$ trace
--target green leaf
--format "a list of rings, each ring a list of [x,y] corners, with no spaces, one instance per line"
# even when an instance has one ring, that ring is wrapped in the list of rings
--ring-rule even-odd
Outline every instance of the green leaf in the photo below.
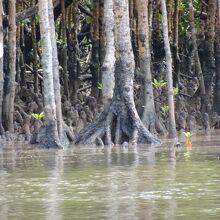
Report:
[[[42,111],[39,115],[39,119],[42,119],[45,115],[44,111],[43,113]]]
[[[163,80],[161,80],[153,79],[152,85],[157,89],[160,89],[166,86],[167,82]]]
[[[179,88],[178,87],[174,87],[173,90],[174,96],[177,96],[179,93]]]
[[[38,114],[34,113],[31,114],[34,119],[38,121],[42,119],[45,115],[45,114],[46,113],[42,112]]]
[[[97,86],[98,89],[101,90],[103,89],[103,85],[100,83],[98,83]]]
[[[93,18],[89,16],[86,17],[86,21],[88,24],[92,24],[93,20]]]
[[[186,137],[189,138],[193,135],[189,132],[183,132]]]
[[[169,110],[169,106],[165,105],[166,106],[161,107],[162,111],[165,113],[167,113]]]

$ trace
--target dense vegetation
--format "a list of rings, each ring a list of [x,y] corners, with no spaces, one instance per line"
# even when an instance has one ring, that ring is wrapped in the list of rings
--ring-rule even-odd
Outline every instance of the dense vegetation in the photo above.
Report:
[[[62,147],[72,141],[76,144],[94,144],[101,145],[120,144],[129,142],[135,143],[158,143],[158,135],[168,135],[172,138],[177,137],[177,132],[204,130],[208,132],[213,128],[219,128],[220,96],[220,0],[67,0],[3,0],[0,4],[0,131],[2,140],[26,140],[47,147]]]

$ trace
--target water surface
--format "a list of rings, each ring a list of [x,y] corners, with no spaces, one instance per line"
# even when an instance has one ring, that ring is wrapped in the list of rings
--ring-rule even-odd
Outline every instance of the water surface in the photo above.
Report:
[[[107,148],[84,148],[75,147],[65,150],[39,150],[17,143],[13,145],[0,147],[0,220],[60,220],[83,219],[106,220],[104,219],[141,220],[174,220],[178,219],[182,220],[216,220],[220,219],[220,133],[209,136],[194,136],[192,150],[185,147],[177,148],[173,147],[171,143],[167,142],[160,147],[142,146],[125,148],[121,147]]]

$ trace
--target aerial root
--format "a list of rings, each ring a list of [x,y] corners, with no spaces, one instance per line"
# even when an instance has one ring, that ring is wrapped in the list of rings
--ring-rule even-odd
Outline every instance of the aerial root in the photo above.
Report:
[[[135,145],[136,143],[137,145],[138,137],[138,132],[137,128],[134,128],[132,134],[131,143]]]
[[[124,116],[114,114],[112,111],[107,113],[103,113],[97,121],[97,122],[91,124],[86,128],[81,131],[78,135],[75,140],[75,144],[90,145],[117,145],[122,144],[125,142],[131,143],[132,145],[148,143],[159,143],[157,139],[153,137],[153,135],[146,129],[142,123],[139,118],[135,117],[135,115],[129,118],[125,118]],[[127,122],[130,121],[130,123]]]
[[[106,133],[105,136],[105,144],[108,145],[112,145],[112,140],[111,129],[113,121],[114,116],[113,115],[112,113],[109,113],[106,120],[105,133]]]
[[[120,142],[122,134],[121,130],[120,121],[120,115],[118,118],[117,116],[116,125],[115,139],[115,143],[117,146]]]

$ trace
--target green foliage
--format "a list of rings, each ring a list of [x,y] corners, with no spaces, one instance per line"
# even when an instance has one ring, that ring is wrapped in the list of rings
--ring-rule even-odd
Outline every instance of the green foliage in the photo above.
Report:
[[[84,7],[89,7],[87,8],[91,9],[93,1],[89,0],[80,0],[80,4]]]
[[[180,27],[180,35],[183,36],[188,30],[189,32],[190,24],[189,11],[189,7],[188,0],[184,0],[180,2],[180,10],[181,14]]]
[[[93,18],[89,16],[86,16],[86,21],[88,24],[92,24],[93,20]]]
[[[55,23],[56,37],[57,38],[58,38],[58,34],[56,33],[59,33],[60,29],[61,18],[59,18],[55,21],[54,25]]]
[[[38,121],[42,119],[45,115],[45,114],[46,113],[42,112],[38,114],[34,113],[31,114],[34,119]]]
[[[36,23],[39,23],[40,17],[37,15],[35,15],[35,19]]]
[[[179,88],[178,87],[174,87],[173,90],[174,96],[177,96],[179,93]]]
[[[103,85],[102,84],[98,82],[97,87],[100,91],[101,90],[103,89]]]
[[[56,43],[57,41],[57,45],[58,44],[66,47],[67,45],[67,43],[65,39],[63,39],[59,38],[61,39],[57,39]]]
[[[42,68],[42,64],[41,63],[37,63],[37,68],[40,69]]]
[[[194,8],[198,10],[201,9],[202,5],[203,4],[201,0],[194,0],[193,2]]]
[[[86,49],[90,49],[91,45],[91,43],[86,37],[83,41],[84,46]]]
[[[163,80],[160,80],[154,79],[152,83],[153,86],[157,89],[161,89],[166,86],[167,82]]]
[[[164,113],[167,113],[169,110],[169,106],[167,105],[165,105],[162,107],[161,108]]]
[[[37,45],[39,49],[41,49],[43,45],[43,43],[42,39],[40,40],[39,40],[37,44],[39,45]]]
[[[179,9],[181,14],[180,25],[180,36],[184,36],[189,30],[190,32],[190,23],[189,6],[189,1],[187,0],[184,0],[180,1],[180,7]],[[202,5],[202,1],[200,0],[194,0],[193,2],[193,6],[197,11],[201,11]],[[195,16],[195,25],[197,30],[199,30],[200,26],[200,20],[199,16]]]
[[[25,20],[21,20],[20,23],[22,27],[26,26],[30,26],[31,24],[31,20],[29,19],[23,19]]]
[[[187,138],[187,139],[191,138],[192,134],[189,132],[184,132],[184,134]]]

